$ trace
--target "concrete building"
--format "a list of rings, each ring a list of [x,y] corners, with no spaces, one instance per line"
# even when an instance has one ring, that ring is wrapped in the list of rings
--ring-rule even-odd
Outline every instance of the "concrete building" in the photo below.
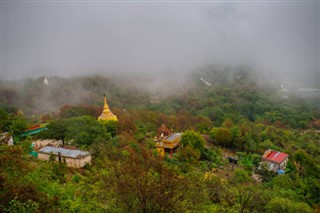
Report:
[[[38,152],[38,157],[39,159],[49,161],[51,155],[54,157],[55,161],[65,162],[68,167],[78,168],[82,168],[83,167],[87,164],[91,164],[91,154],[88,152],[80,150],[75,150],[57,147],[47,146],[43,148],[41,148]]]

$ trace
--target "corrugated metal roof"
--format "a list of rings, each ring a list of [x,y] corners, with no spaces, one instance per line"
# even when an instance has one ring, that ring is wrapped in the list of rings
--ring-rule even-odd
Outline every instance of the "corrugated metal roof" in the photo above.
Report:
[[[33,130],[29,130],[21,134],[21,136],[24,136],[36,134],[44,130],[47,130],[47,128],[45,127],[41,128],[38,128]]]
[[[280,163],[288,157],[288,154],[285,153],[272,150],[265,158],[269,160],[270,160]]]
[[[174,133],[174,134],[167,138],[165,139],[169,141],[170,141],[174,140],[179,137],[181,137],[181,133]]]
[[[39,150],[39,153],[51,154],[58,155],[59,151],[62,157],[63,156],[73,158],[77,158],[81,156],[86,156],[90,154],[90,153],[85,151],[79,150],[74,150],[62,148],[53,147],[49,146],[47,146]]]

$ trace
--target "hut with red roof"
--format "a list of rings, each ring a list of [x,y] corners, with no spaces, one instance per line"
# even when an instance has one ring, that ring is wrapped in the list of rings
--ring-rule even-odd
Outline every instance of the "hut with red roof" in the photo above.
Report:
[[[279,172],[279,170],[284,171],[287,165],[289,155],[283,152],[273,150],[269,149],[263,155],[261,164],[265,164],[266,165],[268,170],[271,171]]]

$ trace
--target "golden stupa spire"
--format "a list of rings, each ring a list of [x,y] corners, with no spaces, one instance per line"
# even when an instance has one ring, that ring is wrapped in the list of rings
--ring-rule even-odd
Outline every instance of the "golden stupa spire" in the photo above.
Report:
[[[106,96],[104,93],[104,107],[103,111],[109,112],[109,110],[110,112],[109,107],[107,103]]]
[[[99,122],[100,120],[105,121],[113,120],[116,121],[118,120],[116,115],[115,115],[111,112],[107,103],[106,96],[104,93],[104,105],[102,114],[98,117]]]

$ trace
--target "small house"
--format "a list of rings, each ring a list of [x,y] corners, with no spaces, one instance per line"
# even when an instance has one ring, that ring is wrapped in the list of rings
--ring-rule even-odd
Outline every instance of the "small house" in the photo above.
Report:
[[[64,162],[65,162],[68,167],[78,168],[82,168],[83,167],[87,164],[91,164],[91,154],[88,152],[80,150],[69,149],[65,148],[57,147],[47,146],[43,148],[41,148],[38,152],[38,158],[42,160],[45,160],[49,161],[51,155],[52,156],[53,156],[55,161]]]
[[[269,171],[279,172],[279,170],[280,170],[284,171],[287,165],[289,155],[283,152],[273,150],[269,149],[263,154],[261,164],[267,165],[266,166]]]

